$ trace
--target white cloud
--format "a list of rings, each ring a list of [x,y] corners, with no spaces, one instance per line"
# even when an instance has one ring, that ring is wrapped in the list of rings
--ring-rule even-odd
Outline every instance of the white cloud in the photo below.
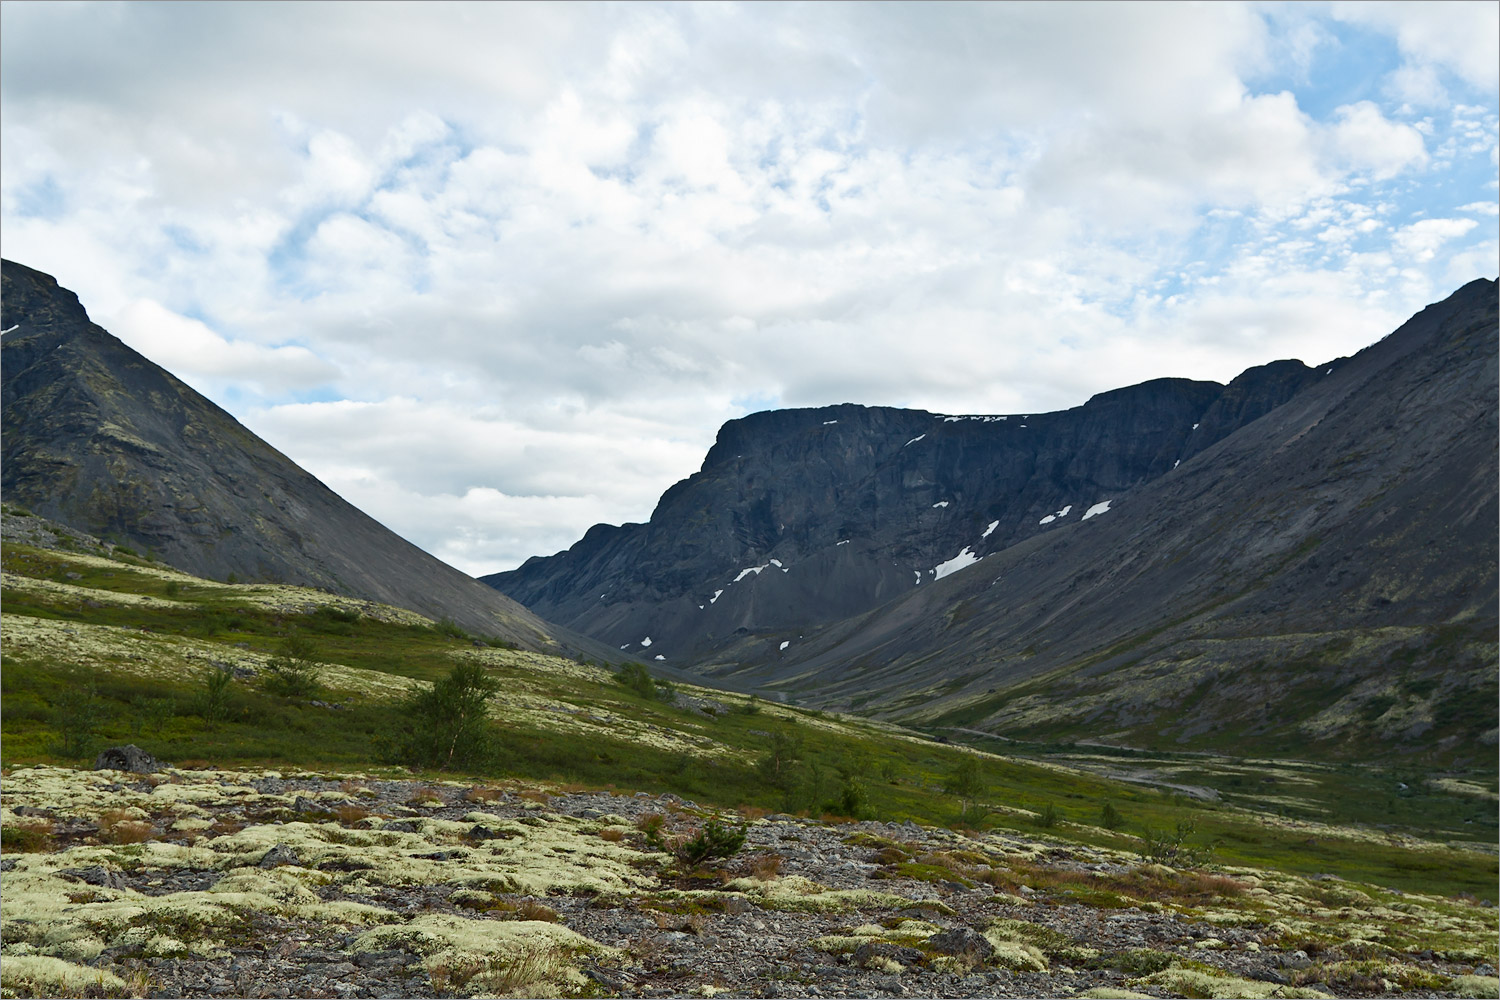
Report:
[[[1443,245],[1466,234],[1478,225],[1474,219],[1435,218],[1422,220],[1402,228],[1395,234],[1394,245],[1398,252],[1418,262],[1431,261]]]
[[[230,389],[242,420],[392,526],[467,569],[493,570],[572,541],[594,520],[644,519],[665,486],[696,468],[720,424],[752,408],[851,401],[961,412],[1026,412],[1076,405],[1095,392],[1163,374],[1223,380],[1279,356],[1326,360],[1377,338],[1464,272],[1494,259],[1492,192],[1495,106],[1492,92],[1466,90],[1484,43],[1439,37],[1422,8],[1339,8],[1339,15],[1395,37],[1405,60],[1330,82],[1339,29],[1325,8],[1218,5],[496,5],[260,8],[254,5],[0,5],[0,201],[7,255],[56,274],[109,327],[209,392]],[[1408,105],[1437,98],[1469,102],[1417,121]]]
[[[140,353],[197,385],[195,376],[219,379],[233,379],[279,388],[311,388],[334,381],[339,375],[338,370],[303,346],[291,345],[273,347],[226,339],[199,320],[184,317],[147,298],[131,301],[111,315],[101,317],[111,332]]]
[[[1356,104],[1339,107],[1336,112],[1338,120],[1332,131],[1333,140],[1341,157],[1358,169],[1369,170],[1376,180],[1390,179],[1408,168],[1424,166],[1428,159],[1422,134],[1413,126],[1388,120],[1373,102],[1363,101]]]

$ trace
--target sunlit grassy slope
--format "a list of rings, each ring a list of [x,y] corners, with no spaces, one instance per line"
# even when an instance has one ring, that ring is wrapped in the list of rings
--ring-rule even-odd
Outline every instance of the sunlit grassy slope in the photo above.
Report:
[[[679,685],[675,705],[628,690],[608,668],[509,649],[408,612],[293,587],[203,581],[117,550],[110,554],[3,546],[3,764],[82,763],[102,747],[131,742],[176,765],[393,768],[391,750],[407,694],[466,660],[478,661],[502,686],[491,705],[496,750],[462,778],[515,777],[681,794],[704,804],[810,813],[856,811],[871,819],[1005,828],[1122,850],[1140,850],[1144,832],[1193,824],[1192,845],[1212,847],[1215,860],[1306,874],[1325,873],[1410,891],[1495,897],[1495,787],[1436,775],[1408,775],[1389,796],[1372,794],[1397,777],[1356,768],[1223,758],[1123,760],[1085,748],[1028,748],[1043,755],[1030,761],[997,744],[990,753],[949,745],[889,725]],[[264,691],[265,665],[293,633],[313,644],[323,689],[309,697],[279,697]],[[207,676],[226,668],[236,673],[225,718],[211,722],[201,704]],[[978,809],[959,816],[964,803],[947,789],[965,758],[979,762]],[[1204,802],[1185,790],[1138,783],[1146,765],[1172,784],[1221,787],[1225,799]],[[778,733],[792,750],[780,781],[764,763]],[[1101,825],[1106,802],[1124,819],[1114,830]]]

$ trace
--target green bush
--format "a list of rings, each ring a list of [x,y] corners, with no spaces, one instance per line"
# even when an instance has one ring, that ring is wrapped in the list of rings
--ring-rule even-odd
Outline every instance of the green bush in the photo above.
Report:
[[[499,683],[477,663],[463,663],[453,667],[447,677],[439,680],[430,687],[415,690],[402,706],[407,725],[397,748],[397,758],[408,764],[443,768],[473,764],[483,758],[493,745],[487,714],[487,702],[499,689]]]
[[[1177,822],[1175,832],[1148,828],[1144,832],[1142,854],[1145,859],[1161,864],[1182,868],[1202,867],[1210,862],[1217,846],[1216,843],[1204,845],[1188,845],[1187,840],[1195,832],[1195,824],[1190,818]]]
[[[211,727],[227,718],[230,714],[234,677],[231,672],[211,666],[204,675],[196,706],[197,712]]]
[[[631,661],[622,665],[616,678],[619,683],[642,698],[653,699],[657,698],[657,683],[645,665],[639,662]]]
[[[292,633],[283,640],[276,655],[267,662],[263,686],[268,693],[288,697],[304,697],[317,693],[321,688],[320,674],[316,647],[305,637]]]
[[[75,670],[66,679],[64,689],[54,704],[53,718],[59,734],[58,752],[60,756],[71,758],[87,757],[104,716],[104,708],[99,694],[97,680],[93,674]]]
[[[1124,817],[1111,801],[1106,801],[1101,810],[1100,825],[1109,830],[1117,830],[1123,827],[1126,821]]]
[[[682,842],[674,850],[674,854],[679,861],[692,868],[711,859],[728,859],[740,851],[745,841],[748,827],[743,824],[736,826],[723,823],[717,819],[709,819],[695,835]]]
[[[1060,814],[1054,803],[1048,802],[1036,819],[1036,824],[1041,827],[1046,828],[1051,828],[1056,826],[1061,818]]]

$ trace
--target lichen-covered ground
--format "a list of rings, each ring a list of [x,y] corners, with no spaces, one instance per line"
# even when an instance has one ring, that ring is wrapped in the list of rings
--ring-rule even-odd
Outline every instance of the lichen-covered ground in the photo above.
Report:
[[[674,796],[624,795],[511,782],[482,785],[406,781],[355,774],[171,769],[149,775],[40,766],[13,769],[2,778],[7,851],[0,863],[0,985],[6,995],[221,996],[1057,996],[1496,996],[1496,909],[1481,903],[1255,869],[1173,870],[1120,852],[1011,833],[966,834],[909,823],[822,823],[778,815],[748,817],[746,846],[730,859],[694,869],[647,842],[646,817],[662,816],[666,840],[700,829],[710,814]]]

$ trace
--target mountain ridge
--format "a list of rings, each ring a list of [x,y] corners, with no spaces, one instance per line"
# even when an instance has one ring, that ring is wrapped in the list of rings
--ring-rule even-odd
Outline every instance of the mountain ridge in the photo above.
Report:
[[[534,649],[565,647],[599,652],[597,645],[559,630],[400,537],[354,507],[207,399],[91,321],[77,296],[48,275],[6,259],[3,263],[3,342],[4,489],[7,499],[73,528],[130,545],[198,576],[294,583],[404,607]]]

